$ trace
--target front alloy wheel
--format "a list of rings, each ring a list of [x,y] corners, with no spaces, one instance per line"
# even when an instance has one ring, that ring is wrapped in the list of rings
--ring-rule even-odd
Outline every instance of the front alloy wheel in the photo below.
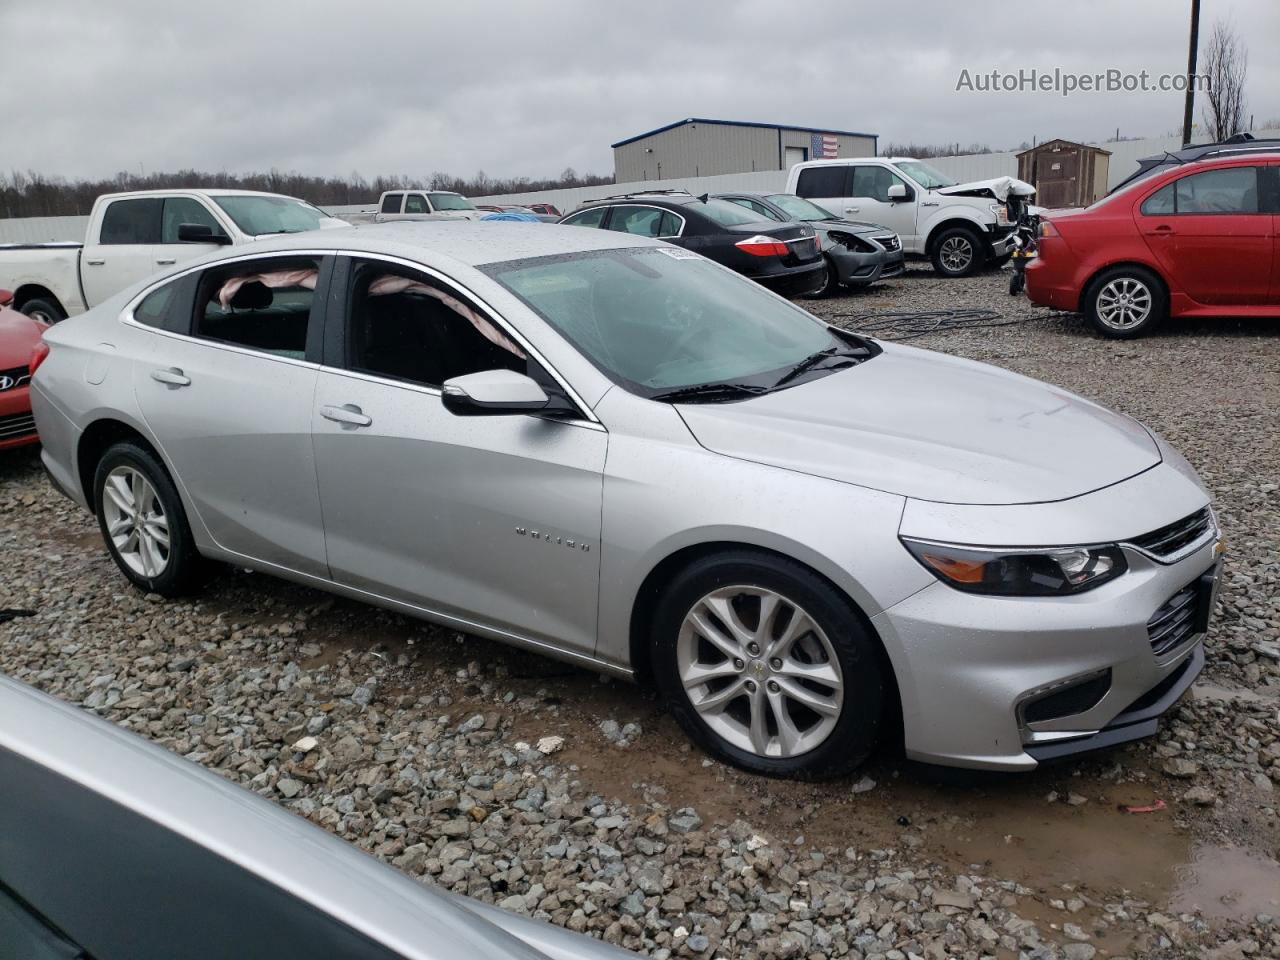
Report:
[[[753,586],[730,586],[713,591],[699,600],[685,618],[676,644],[679,675],[692,705],[704,721],[723,740],[761,757],[794,757],[814,749],[830,736],[843,705],[844,690],[839,662],[826,634],[802,608],[775,591]]]
[[[826,780],[853,771],[872,751],[881,723],[885,681],[877,642],[865,621],[842,592],[810,569],[786,557],[744,548],[703,556],[678,573],[657,598],[652,621],[650,656],[654,678],[673,716],[696,743],[721,760],[758,774]]]

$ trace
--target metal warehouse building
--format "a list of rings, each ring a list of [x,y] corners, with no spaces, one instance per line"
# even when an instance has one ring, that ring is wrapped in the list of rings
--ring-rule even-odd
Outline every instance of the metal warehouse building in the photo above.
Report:
[[[877,135],[857,132],[697,118],[688,118],[612,144],[616,183],[624,182],[786,169],[796,162],[821,158],[875,156],[877,149]]]

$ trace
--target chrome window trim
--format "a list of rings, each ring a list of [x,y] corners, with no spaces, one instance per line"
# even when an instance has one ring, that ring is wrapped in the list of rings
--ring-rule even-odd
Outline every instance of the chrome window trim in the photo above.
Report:
[[[638,207],[655,210],[665,213],[669,213],[680,221],[679,230],[674,234],[666,234],[654,237],[648,237],[623,231],[615,231],[599,226],[595,228],[630,236],[636,236],[644,239],[665,240],[678,238],[682,236],[687,224],[687,218],[674,210],[648,203],[627,201],[621,201],[602,204],[576,213],[570,216],[574,216],[598,209],[611,210],[621,207]],[[566,221],[562,225],[574,225]]]

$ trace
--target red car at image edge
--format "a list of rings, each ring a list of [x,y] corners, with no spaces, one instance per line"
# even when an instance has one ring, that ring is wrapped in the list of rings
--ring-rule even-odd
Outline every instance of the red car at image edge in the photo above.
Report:
[[[1026,267],[1026,293],[1036,304],[1082,313],[1104,336],[1125,339],[1146,335],[1168,316],[1203,317],[1280,317],[1280,152],[1190,161],[1137,180],[1086,209],[1048,213],[1041,222],[1037,256]]]
[[[38,438],[30,404],[29,385],[34,368],[48,351],[41,338],[46,326],[9,306],[14,296],[8,291],[0,290],[0,449],[38,442]]]

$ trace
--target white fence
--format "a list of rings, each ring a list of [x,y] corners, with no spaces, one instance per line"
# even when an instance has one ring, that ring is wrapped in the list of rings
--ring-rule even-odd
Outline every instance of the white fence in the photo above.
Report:
[[[695,194],[740,190],[781,191],[786,187],[787,171],[759,171],[697,178],[676,178],[472,198],[475,203],[494,204],[552,203],[565,214],[585,201],[638,190],[683,189]],[[82,240],[88,221],[87,216],[0,219],[0,243],[29,243]],[[1017,152],[936,157],[928,163],[960,182],[1017,175]],[[1111,151],[1108,188],[1112,187],[1133,173],[1140,158],[1178,149],[1181,145],[1180,137],[1175,136],[1095,144]],[[375,210],[377,198],[371,198],[368,204],[325,207],[327,213],[344,218]],[[1280,138],[1280,128],[1253,132],[1258,139]]]

